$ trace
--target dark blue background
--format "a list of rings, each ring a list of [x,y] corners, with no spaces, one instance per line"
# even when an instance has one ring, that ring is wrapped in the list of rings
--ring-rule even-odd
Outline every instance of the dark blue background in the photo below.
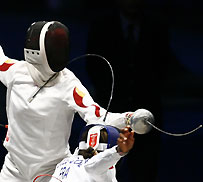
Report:
[[[202,110],[203,106],[203,47],[203,2],[195,0],[188,1],[178,0],[163,1],[159,0],[152,1],[148,0],[149,6],[149,12],[152,11],[162,17],[163,21],[169,20],[171,48],[174,52],[177,59],[185,69],[173,77],[173,70],[171,70],[171,77],[163,83],[162,90],[162,105],[164,112],[164,120],[163,129],[170,132],[179,133],[186,132],[197,127],[203,123],[203,114]],[[0,7],[0,44],[3,48],[6,55],[20,60],[24,59],[23,52],[24,42],[26,30],[32,22],[40,20],[57,20],[62,22],[69,27],[71,34],[71,58],[81,55],[85,53],[88,29],[91,20],[111,10],[107,0],[103,1],[83,0],[49,0],[29,2],[27,1],[17,1],[22,5],[20,6],[12,3],[8,0]],[[190,135],[182,137],[176,137],[168,136],[163,134],[161,138],[161,151],[159,163],[159,173],[157,182],[203,182],[203,129],[201,129]],[[87,88],[91,92],[93,86],[88,78],[85,68],[85,59],[70,65],[70,69],[80,78],[82,82]],[[72,152],[78,143],[75,142],[84,123],[77,115],[76,117],[73,126],[70,142]],[[5,101],[5,87],[0,83],[0,123],[6,124]],[[1,142],[4,138],[6,133],[5,129],[0,128],[0,162],[2,165],[6,151]]]

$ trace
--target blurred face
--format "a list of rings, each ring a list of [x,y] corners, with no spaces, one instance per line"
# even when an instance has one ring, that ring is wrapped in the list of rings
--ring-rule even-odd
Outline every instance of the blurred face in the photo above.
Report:
[[[138,18],[142,15],[143,9],[144,0],[115,0],[120,10],[123,15],[124,16],[129,19],[133,20]]]

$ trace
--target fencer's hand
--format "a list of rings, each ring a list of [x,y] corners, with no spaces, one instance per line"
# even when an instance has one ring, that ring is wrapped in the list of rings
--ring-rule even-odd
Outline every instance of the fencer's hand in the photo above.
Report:
[[[126,126],[125,128],[121,130],[120,136],[117,140],[118,148],[118,152],[125,153],[129,152],[129,150],[131,150],[134,144],[134,131],[131,130],[130,126]]]

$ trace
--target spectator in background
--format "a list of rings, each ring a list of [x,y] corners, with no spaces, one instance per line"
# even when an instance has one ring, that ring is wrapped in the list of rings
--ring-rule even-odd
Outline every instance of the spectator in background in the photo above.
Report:
[[[127,109],[134,110],[138,108],[147,108],[154,113],[156,125],[160,127],[162,122],[162,116],[160,94],[161,83],[166,75],[163,75],[167,72],[168,64],[170,63],[172,56],[169,46],[169,41],[167,23],[162,21],[155,16],[147,15],[145,8],[145,2],[142,0],[115,0],[115,6],[111,13],[101,17],[91,24],[88,37],[87,49],[87,53],[91,53],[98,54],[105,57],[109,61],[113,68],[115,76],[115,83],[113,99],[110,108],[111,111],[117,111],[122,112]],[[160,134],[153,130],[146,135],[139,135],[135,134],[135,143],[134,147],[130,152],[125,162],[128,167],[129,175],[131,175],[131,181],[146,182],[152,182],[156,181],[160,142]],[[87,61],[87,70],[94,87],[94,98],[101,106],[106,107],[110,96],[111,83],[112,83],[110,70],[106,64],[98,61],[94,58],[90,57]],[[122,180],[122,174],[118,173],[120,177]],[[125,170],[126,167],[124,162]]]

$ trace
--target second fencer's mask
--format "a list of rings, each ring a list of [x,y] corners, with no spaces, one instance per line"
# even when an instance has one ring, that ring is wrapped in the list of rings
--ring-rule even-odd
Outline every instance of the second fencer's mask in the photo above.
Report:
[[[55,74],[59,72],[64,69],[67,65],[69,58],[69,32],[67,27],[63,24],[59,22],[55,21],[49,22],[44,21],[40,21],[32,24],[29,28],[27,32],[24,51],[25,59],[27,61],[28,69],[35,83],[39,86],[41,86]],[[53,85],[58,80],[55,78],[49,82],[47,86]]]
[[[85,150],[91,147],[96,150],[101,152],[116,145],[117,145],[117,140],[120,134],[119,129],[118,129],[115,127],[107,125],[93,124],[85,126],[81,133],[79,141],[79,150]],[[100,133],[102,129],[105,129],[107,133],[107,137],[106,141],[104,141],[100,142]],[[85,133],[88,131],[85,141],[82,139],[83,133]]]

